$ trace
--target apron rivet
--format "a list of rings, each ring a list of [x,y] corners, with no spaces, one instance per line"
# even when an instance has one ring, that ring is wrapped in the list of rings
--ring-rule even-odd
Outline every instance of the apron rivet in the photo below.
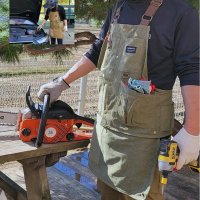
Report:
[[[157,132],[158,131],[154,131],[153,134],[156,134]]]

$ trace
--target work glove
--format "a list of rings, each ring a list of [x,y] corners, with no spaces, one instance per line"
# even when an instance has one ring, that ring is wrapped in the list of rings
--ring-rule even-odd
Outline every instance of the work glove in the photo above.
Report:
[[[50,104],[54,102],[58,99],[62,92],[63,91],[71,87],[66,83],[62,77],[57,77],[59,78],[52,79],[54,80],[41,86],[39,91],[37,95],[40,100],[42,101],[44,100],[44,96],[45,94],[49,94],[50,96]]]
[[[65,27],[64,25],[64,31],[67,32],[68,30],[67,24]]]
[[[173,141],[177,142],[178,146],[180,150],[180,154],[178,159],[176,169],[178,170],[180,169],[185,165],[195,160],[197,160],[199,154],[200,148],[200,140],[199,142],[200,136],[195,136],[190,134],[183,128],[173,137]]]
[[[39,25],[37,28],[37,30],[41,30],[43,27],[43,25]]]

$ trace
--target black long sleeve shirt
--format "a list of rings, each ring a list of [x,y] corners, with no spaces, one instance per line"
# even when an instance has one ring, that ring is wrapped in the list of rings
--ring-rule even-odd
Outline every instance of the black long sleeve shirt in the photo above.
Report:
[[[176,77],[179,77],[181,86],[188,85],[199,85],[199,16],[197,11],[190,6],[183,0],[164,0],[162,5],[158,10],[150,24],[150,36],[148,50],[148,74],[149,78],[156,86],[158,88],[167,90],[173,87]],[[122,9],[119,21],[120,24],[128,24],[135,25],[140,23],[142,15],[144,14],[149,5],[150,0],[127,0]],[[103,26],[102,27],[99,37],[93,44],[90,50],[84,55],[87,57],[96,65],[98,61],[99,55],[103,41],[106,35],[110,25],[112,10],[110,10]],[[121,1],[119,5],[123,2]]]
[[[61,21],[67,20],[66,19],[65,11],[63,6],[58,5],[57,8]],[[52,9],[48,8],[45,15],[45,20],[48,20],[49,18],[49,13],[51,12],[55,12],[56,11],[56,7]]]

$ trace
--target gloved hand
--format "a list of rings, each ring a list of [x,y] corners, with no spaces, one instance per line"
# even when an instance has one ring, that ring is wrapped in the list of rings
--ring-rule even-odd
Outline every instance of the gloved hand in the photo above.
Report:
[[[39,25],[37,28],[37,30],[41,30],[43,27],[43,25]]]
[[[190,134],[183,128],[173,137],[173,141],[176,141],[180,150],[180,154],[178,159],[176,169],[178,170],[180,169],[185,165],[197,159],[199,154],[200,148],[200,140],[199,142],[200,136],[194,136]]]
[[[49,83],[45,84],[41,86],[39,91],[37,95],[40,100],[43,101],[44,97],[44,95],[48,93],[49,95],[50,93],[50,104],[54,102],[58,99],[62,92],[63,91],[71,87],[66,83],[62,77],[58,77],[58,78],[53,79],[53,81]]]
[[[65,27],[64,25],[64,31],[67,32],[68,30],[67,24]]]

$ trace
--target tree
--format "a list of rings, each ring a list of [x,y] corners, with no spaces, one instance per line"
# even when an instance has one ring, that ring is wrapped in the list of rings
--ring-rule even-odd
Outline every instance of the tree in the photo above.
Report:
[[[108,10],[111,6],[116,0],[109,0],[105,1],[99,0],[79,0],[77,4],[75,4],[76,16],[79,20],[79,18],[87,20],[94,19],[100,24],[105,18]]]

